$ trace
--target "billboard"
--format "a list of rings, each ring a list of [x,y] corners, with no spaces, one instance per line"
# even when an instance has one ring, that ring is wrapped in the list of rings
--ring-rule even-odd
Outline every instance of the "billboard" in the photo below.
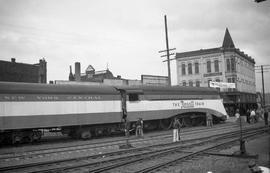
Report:
[[[160,86],[165,86],[169,85],[168,78],[167,76],[162,76],[146,75],[141,75],[141,80],[143,85],[153,85],[158,86],[162,85]]]
[[[221,82],[217,82],[209,81],[209,86],[215,88],[236,88],[236,87],[235,83],[229,83]]]

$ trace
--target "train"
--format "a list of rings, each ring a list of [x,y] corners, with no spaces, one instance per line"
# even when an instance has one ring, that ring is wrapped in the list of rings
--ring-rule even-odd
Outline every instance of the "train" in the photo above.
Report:
[[[123,130],[123,119],[129,120],[131,128],[140,117],[144,120],[144,130],[165,129],[169,129],[173,118],[178,117],[184,126],[196,125],[205,123],[205,115],[208,111],[213,117],[215,122],[225,121],[228,117],[219,94],[217,90],[212,88],[196,87],[166,86],[146,86],[142,85],[136,86],[94,86],[75,84],[45,84],[31,83],[9,82],[0,82],[0,143],[8,142],[17,143],[39,141],[43,134],[44,130],[52,131],[56,129],[62,133],[73,138],[90,139],[95,136],[111,135]]]

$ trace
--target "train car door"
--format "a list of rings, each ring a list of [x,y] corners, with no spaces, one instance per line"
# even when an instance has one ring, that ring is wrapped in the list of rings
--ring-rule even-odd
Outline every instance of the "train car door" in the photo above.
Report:
[[[142,90],[126,88],[122,89],[124,88],[118,88],[119,92],[120,90],[121,97],[122,115],[122,119],[123,121],[127,121],[129,119],[128,116],[128,110],[127,106],[128,102],[135,102],[141,100],[139,99],[140,97],[138,96],[144,92]]]

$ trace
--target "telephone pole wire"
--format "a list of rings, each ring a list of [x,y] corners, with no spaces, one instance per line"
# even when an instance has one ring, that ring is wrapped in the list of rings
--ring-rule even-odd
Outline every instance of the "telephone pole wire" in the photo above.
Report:
[[[254,66],[258,68],[254,70],[259,70],[258,74],[259,73],[261,73],[262,77],[262,89],[263,91],[262,90],[263,94],[262,107],[263,109],[265,106],[265,94],[264,79],[264,72],[269,72],[264,70],[269,70],[270,69],[270,65],[261,65],[259,66]],[[267,68],[264,68],[265,67]]]

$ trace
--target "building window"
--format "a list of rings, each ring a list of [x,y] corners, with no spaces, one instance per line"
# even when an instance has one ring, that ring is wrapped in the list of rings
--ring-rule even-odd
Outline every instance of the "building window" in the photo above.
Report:
[[[196,87],[200,87],[200,81],[196,81]]]
[[[219,61],[217,60],[215,60],[214,63],[215,72],[219,72]]]
[[[211,61],[207,61],[207,73],[211,73]]]
[[[188,65],[188,74],[192,74],[192,64],[190,62]]]
[[[193,82],[191,81],[189,81],[189,86],[193,87],[191,86],[193,86]]]
[[[231,70],[231,66],[230,59],[226,59],[227,71],[228,72],[232,71]]]
[[[183,86],[186,86],[186,82],[184,80],[182,83]]]
[[[199,74],[199,63],[197,61],[195,64],[195,74]]]
[[[236,82],[236,78],[234,76],[231,80],[232,83],[235,83]]]
[[[182,64],[182,75],[186,75],[185,64]]]
[[[234,72],[236,71],[236,67],[235,58],[233,56],[231,59],[231,71]]]

